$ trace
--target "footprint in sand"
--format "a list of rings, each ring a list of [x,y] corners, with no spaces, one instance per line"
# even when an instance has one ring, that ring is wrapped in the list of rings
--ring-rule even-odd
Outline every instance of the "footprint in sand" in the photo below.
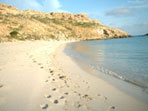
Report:
[[[50,73],[53,73],[55,71],[51,70]]]
[[[70,86],[66,84],[66,87],[70,87]]]
[[[41,63],[38,63],[38,65],[41,65]]]
[[[52,79],[52,81],[55,81],[55,79]]]
[[[50,69],[49,67],[49,71],[52,71],[51,67]]]
[[[34,60],[33,62],[35,63],[38,62]]]
[[[45,95],[45,98],[51,98],[53,96],[49,95]]]
[[[116,109],[115,106],[110,106],[107,111],[114,111]]]
[[[60,76],[60,74],[56,74],[59,76]]]
[[[112,106],[111,109],[115,109],[115,106]]]
[[[39,68],[43,69],[45,67],[42,66]]]
[[[34,63],[37,62],[34,58],[32,60]]]
[[[67,77],[65,76],[59,76],[59,79],[63,79]]]
[[[61,95],[60,99],[64,99],[66,97],[62,96]]]
[[[73,91],[75,93],[79,93],[77,91]]]
[[[101,94],[97,94],[97,96],[101,96]]]
[[[53,88],[52,91],[56,91],[56,88]]]
[[[67,92],[63,94],[67,95],[70,93]]]
[[[78,92],[78,96],[81,96],[80,92],[79,94]]]
[[[4,87],[2,86],[4,85],[0,84],[0,88]]]
[[[86,94],[83,96],[82,97],[88,100],[90,100],[94,99],[87,94]]]
[[[105,95],[104,98],[106,101],[108,99]]]
[[[54,100],[54,104],[58,104],[60,102],[58,100]]]
[[[77,108],[79,108],[83,105],[79,103],[81,102],[76,102],[75,104],[74,102],[74,106]]]
[[[47,109],[48,108],[48,104],[44,104],[39,106],[43,109]]]

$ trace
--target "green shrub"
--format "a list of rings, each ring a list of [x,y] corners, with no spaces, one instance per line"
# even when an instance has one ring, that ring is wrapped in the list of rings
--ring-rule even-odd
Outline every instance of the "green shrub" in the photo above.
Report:
[[[85,27],[83,28],[88,27],[86,28],[97,26],[99,24],[95,23],[85,22],[86,23],[76,22],[68,22],[75,26]]]
[[[53,39],[55,39],[55,35],[51,34],[50,37]]]
[[[18,35],[18,32],[16,31],[12,31],[11,33],[10,31],[10,36],[13,37]]]
[[[72,28],[69,27],[65,25],[65,28],[68,30],[72,31]]]
[[[73,31],[72,31],[69,36],[72,37],[76,37],[77,36],[75,32]]]
[[[32,16],[32,18],[43,23],[47,23],[47,20],[49,19],[43,18],[42,18],[39,16]]]
[[[61,21],[57,19],[50,19],[53,23],[62,25],[62,21]]]
[[[62,21],[54,18],[50,19],[52,18],[44,17],[45,18],[38,16],[31,16],[31,18],[32,18],[43,23],[48,24],[46,23],[51,23],[52,22],[53,23],[62,25]]]
[[[48,23],[48,19],[49,20],[47,17],[43,18],[42,18],[39,16],[31,16],[31,18],[32,18],[43,23]]]

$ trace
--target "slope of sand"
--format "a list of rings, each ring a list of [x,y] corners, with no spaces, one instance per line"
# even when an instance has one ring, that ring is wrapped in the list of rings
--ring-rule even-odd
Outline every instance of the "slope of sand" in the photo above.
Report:
[[[87,72],[84,71],[70,58],[64,54],[63,50],[65,46],[65,42],[47,41],[25,41],[27,42],[3,43],[0,44],[0,111],[40,111],[44,110],[49,111],[115,111],[147,111],[148,109],[147,103],[140,101],[135,98],[124,93],[118,89],[101,79],[91,75]]]

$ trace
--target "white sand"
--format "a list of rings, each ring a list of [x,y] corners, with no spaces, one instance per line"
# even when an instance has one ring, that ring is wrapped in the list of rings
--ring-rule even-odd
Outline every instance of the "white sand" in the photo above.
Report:
[[[55,111],[114,111],[112,110],[119,111],[148,111],[148,107],[146,103],[131,96],[123,92],[101,79],[91,75],[80,68],[76,63],[72,61],[72,59],[64,54],[63,51],[65,45],[61,45],[59,48],[59,45],[65,42],[57,42],[51,41],[53,42],[41,41],[25,41],[27,42],[5,43],[1,43],[0,46],[0,107],[0,111],[40,111],[44,110]]]
[[[33,42],[28,41],[28,42],[7,43],[1,43],[0,46],[0,84],[4,85],[0,89],[0,111],[37,111],[41,110],[40,108],[40,104],[45,102],[44,93],[45,95],[46,90],[48,90],[45,82],[43,82],[47,79],[49,72],[39,67],[42,67],[42,64],[38,63],[35,63],[35,61],[31,55],[30,53],[32,53],[44,50],[44,49],[48,50],[50,50],[45,52],[48,56],[51,51],[58,45],[53,42],[49,42],[39,41]]]

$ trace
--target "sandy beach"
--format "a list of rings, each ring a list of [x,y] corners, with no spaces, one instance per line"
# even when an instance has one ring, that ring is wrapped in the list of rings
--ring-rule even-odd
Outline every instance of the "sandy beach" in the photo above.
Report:
[[[93,76],[90,73],[83,70],[69,57],[63,51],[66,45],[69,41],[27,41],[23,42],[14,42],[0,43],[0,111],[53,111],[148,111],[148,103],[126,93],[120,90],[116,87],[110,84],[106,81],[101,78]]]

